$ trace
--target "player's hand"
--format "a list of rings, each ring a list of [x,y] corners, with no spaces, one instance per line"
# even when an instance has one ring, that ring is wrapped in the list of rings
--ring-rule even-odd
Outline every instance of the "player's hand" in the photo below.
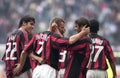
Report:
[[[41,62],[41,64],[45,64],[46,62],[46,60],[44,58]]]
[[[88,27],[85,25],[82,29],[81,33],[82,32],[85,34],[83,35],[88,35],[90,32],[90,27]]]
[[[43,58],[39,57],[38,56],[37,60],[40,64],[44,64],[46,62]]]
[[[16,68],[14,68],[13,74],[15,75],[20,74],[18,73],[22,70],[22,66],[19,64],[17,64]]]
[[[51,25],[51,31],[54,32],[57,30],[58,26],[56,23],[57,22],[53,22]]]
[[[42,58],[38,57],[37,60],[40,64],[43,60]]]

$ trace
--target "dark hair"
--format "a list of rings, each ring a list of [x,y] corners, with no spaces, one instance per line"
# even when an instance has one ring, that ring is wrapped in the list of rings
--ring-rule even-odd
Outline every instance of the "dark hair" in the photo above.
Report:
[[[22,17],[19,23],[19,29],[21,27],[23,23],[26,23],[31,22],[35,23],[35,18],[29,15],[25,15],[27,16]]]
[[[65,23],[65,21],[61,18],[59,17],[55,17],[50,23],[51,25],[54,21],[58,26],[59,27],[61,22]]]
[[[95,33],[97,33],[99,30],[99,22],[97,20],[93,19],[91,20],[90,21],[90,32]]]
[[[75,24],[79,25],[77,26],[82,26],[87,25],[87,27],[90,27],[90,24],[88,19],[84,17],[82,17],[80,18],[76,20],[75,19]]]

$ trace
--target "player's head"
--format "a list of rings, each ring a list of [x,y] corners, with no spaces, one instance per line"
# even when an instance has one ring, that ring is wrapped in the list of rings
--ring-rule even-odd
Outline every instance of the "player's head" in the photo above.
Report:
[[[65,22],[62,18],[58,17],[55,17],[51,22],[50,24],[51,26],[54,21],[57,25],[58,26],[58,30],[59,30],[61,34],[64,34],[65,30],[64,26]],[[54,30],[53,29],[53,31],[54,31]]]
[[[75,21],[75,30],[76,32],[80,32],[85,25],[87,26],[85,27],[89,27],[90,25],[89,20],[87,18],[83,17],[80,18],[76,20]]]
[[[31,32],[31,31],[34,27],[35,22],[35,18],[29,15],[25,15],[27,16],[22,17],[19,23],[19,28],[21,28],[21,27],[25,29],[26,31]]]
[[[35,18],[29,15],[25,15],[27,16],[23,16],[20,21],[19,24],[19,29],[24,23],[33,22],[31,23],[35,24]]]
[[[91,21],[90,19],[90,32],[93,33],[97,33],[99,30],[99,23],[96,19],[92,19]]]

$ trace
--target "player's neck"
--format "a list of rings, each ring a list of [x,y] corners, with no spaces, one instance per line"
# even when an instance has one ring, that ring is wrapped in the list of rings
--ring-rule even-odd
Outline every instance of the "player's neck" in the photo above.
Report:
[[[27,27],[22,26],[18,29],[24,31],[28,33],[29,33],[31,32],[27,29],[25,28]]]
[[[90,32],[92,33],[89,34],[98,34],[96,33]]]
[[[24,30],[25,32],[25,28],[24,27],[20,27],[19,30]]]
[[[61,31],[55,31],[55,33],[61,36],[62,37],[64,36],[59,32]]]

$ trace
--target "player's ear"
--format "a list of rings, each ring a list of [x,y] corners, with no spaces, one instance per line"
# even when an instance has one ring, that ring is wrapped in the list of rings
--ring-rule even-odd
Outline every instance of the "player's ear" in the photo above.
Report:
[[[25,26],[27,24],[24,22],[23,21],[22,26]]]

